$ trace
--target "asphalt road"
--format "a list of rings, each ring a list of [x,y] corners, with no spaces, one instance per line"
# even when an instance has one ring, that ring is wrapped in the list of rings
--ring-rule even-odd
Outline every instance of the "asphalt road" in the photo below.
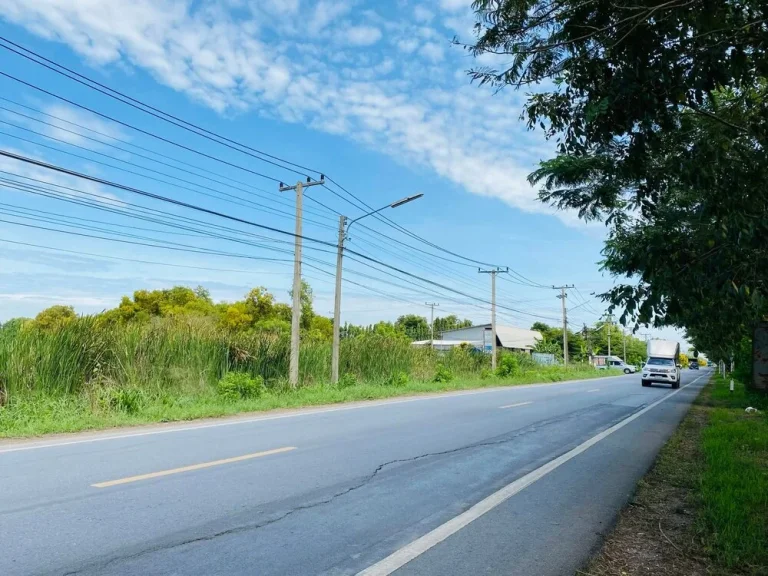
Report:
[[[232,420],[0,444],[0,575],[215,575],[398,574],[439,575],[494,574],[536,576],[572,574],[593,551],[710,374],[684,370],[683,388],[641,387],[639,375],[560,384],[476,391],[425,398],[403,399]]]

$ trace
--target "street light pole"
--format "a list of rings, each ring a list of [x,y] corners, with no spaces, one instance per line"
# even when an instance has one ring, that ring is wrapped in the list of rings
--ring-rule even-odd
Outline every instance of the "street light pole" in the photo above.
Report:
[[[286,186],[280,181],[279,188],[280,192],[295,190],[296,194],[295,248],[294,259],[293,294],[291,332],[291,340],[289,374],[290,385],[294,388],[298,385],[299,373],[300,322],[301,314],[301,263],[302,241],[302,205],[304,188],[324,184],[324,177],[322,174],[320,181],[312,181],[308,176],[306,184],[300,181],[294,186]]]
[[[420,198],[424,195],[420,193],[415,195],[406,197],[385,206],[362,215],[350,221],[348,225],[346,224],[348,219],[344,216],[340,216],[339,227],[339,237],[337,249],[337,262],[334,307],[333,339],[332,350],[332,370],[331,379],[332,383],[338,382],[339,378],[340,325],[340,316],[344,242],[349,239],[348,234],[350,229],[355,222],[389,208],[396,208]]]

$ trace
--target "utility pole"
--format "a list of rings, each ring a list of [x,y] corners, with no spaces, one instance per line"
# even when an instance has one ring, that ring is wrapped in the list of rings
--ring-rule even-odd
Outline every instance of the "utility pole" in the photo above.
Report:
[[[332,367],[331,382],[335,384],[339,379],[340,328],[340,316],[344,243],[348,238],[348,234],[351,227],[354,223],[363,218],[370,216],[388,208],[396,208],[420,198],[424,195],[420,193],[402,199],[362,215],[352,220],[347,224],[347,217],[341,215],[339,222],[339,237],[337,249],[337,263],[335,293],[332,356]]]
[[[293,186],[286,186],[280,181],[279,188],[280,192],[295,190],[296,194],[295,250],[294,257],[293,293],[291,333],[291,341],[289,375],[290,385],[294,388],[298,385],[299,375],[300,320],[301,316],[301,262],[302,240],[302,212],[303,188],[324,184],[324,176],[321,174],[321,179],[313,182],[308,176],[306,184],[299,181]]]
[[[332,372],[331,379],[332,383],[338,382],[339,376],[340,325],[340,315],[342,280],[342,264],[345,233],[346,217],[340,214],[339,221],[339,232],[337,256],[337,264],[335,286],[334,310],[333,315],[334,320],[333,327],[332,360]]]
[[[623,360],[625,364],[626,362],[626,336],[624,328],[622,328],[623,346]]]
[[[440,304],[436,303],[425,302],[425,305],[431,307],[430,326],[430,348],[434,348],[434,308]]]
[[[611,341],[612,321],[613,315],[611,314],[606,314],[607,319],[606,324],[608,327],[608,335],[607,339],[608,351],[608,355],[610,358],[611,354]]]
[[[478,268],[479,273],[491,274],[491,289],[492,293],[491,304],[491,318],[492,340],[492,371],[496,369],[497,346],[496,325],[496,275],[499,273],[508,273],[508,269],[495,268],[490,270],[483,270]]]
[[[575,287],[572,285],[565,285],[563,286],[552,286],[553,289],[560,290],[561,294],[557,296],[561,300],[562,306],[563,330],[563,352],[564,366],[567,366],[568,362],[568,351],[567,328],[567,320],[566,301],[567,295],[566,290]]]

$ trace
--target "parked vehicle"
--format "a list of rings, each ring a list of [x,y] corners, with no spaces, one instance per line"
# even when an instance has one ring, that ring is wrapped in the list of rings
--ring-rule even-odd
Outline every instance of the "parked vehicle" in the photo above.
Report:
[[[614,356],[592,356],[592,365],[598,369],[605,369],[612,368],[621,370],[626,374],[636,373],[638,370],[637,366],[625,363],[621,358]]]
[[[651,385],[651,383],[668,383],[674,388],[680,388],[680,348],[679,343],[673,341],[663,340],[650,340],[647,344],[647,348],[648,360],[642,370],[642,386],[646,387]]]

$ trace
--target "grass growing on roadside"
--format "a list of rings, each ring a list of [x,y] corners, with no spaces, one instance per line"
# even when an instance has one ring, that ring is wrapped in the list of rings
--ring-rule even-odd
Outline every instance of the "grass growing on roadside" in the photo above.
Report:
[[[400,377],[377,383],[355,383],[347,387],[317,384],[292,390],[281,387],[268,388],[255,397],[234,399],[217,393],[215,386],[192,389],[177,389],[163,390],[132,388],[135,392],[124,396],[123,388],[108,389],[97,394],[90,389],[76,394],[53,395],[40,393],[20,396],[0,410],[0,437],[19,437],[59,432],[69,432],[110,427],[196,419],[275,409],[322,405],[446,391],[603,377],[616,374],[606,371],[599,371],[589,368],[540,367],[508,378],[456,378],[447,382],[435,382],[431,380],[406,380]]]
[[[700,484],[702,509],[701,530],[705,535],[705,540],[717,563],[725,567],[749,570],[755,573],[768,574],[768,395],[750,391],[738,380],[733,393],[729,391],[730,378],[715,376],[712,383],[702,392],[699,403],[709,408],[709,424],[702,434],[703,471]],[[747,414],[744,409],[749,406],[759,408],[760,414]],[[758,567],[763,567],[761,572],[753,571]]]
[[[631,503],[623,511],[615,529],[605,541],[601,550],[579,574],[601,576],[653,574],[660,576],[678,576],[703,575],[734,576],[741,575],[768,576],[768,396],[748,390],[736,380],[734,393],[729,392],[730,376],[726,379],[714,375],[694,403],[685,419],[661,451],[653,467],[640,482]],[[760,409],[762,414],[745,414],[747,405]]]

